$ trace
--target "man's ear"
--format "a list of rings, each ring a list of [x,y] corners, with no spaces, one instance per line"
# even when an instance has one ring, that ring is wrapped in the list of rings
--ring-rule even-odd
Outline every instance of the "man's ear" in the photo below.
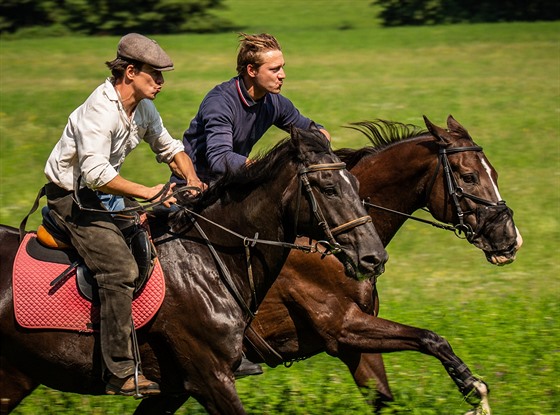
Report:
[[[248,64],[246,68],[246,71],[249,76],[253,78],[256,77],[258,70],[258,69],[255,65],[251,64]]]
[[[127,66],[124,72],[124,75],[125,79],[132,79],[137,73],[137,71],[133,64],[131,64]]]

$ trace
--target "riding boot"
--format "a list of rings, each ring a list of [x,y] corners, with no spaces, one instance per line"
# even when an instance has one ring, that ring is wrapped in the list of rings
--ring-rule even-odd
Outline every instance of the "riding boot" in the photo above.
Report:
[[[137,396],[140,397],[151,395],[156,395],[160,393],[159,385],[155,382],[151,381],[141,374],[138,374],[138,385],[136,385],[134,375],[121,379],[114,375],[108,380],[106,387],[106,393],[110,395]]]
[[[238,379],[248,376],[255,375],[259,375],[263,373],[263,371],[260,365],[252,362],[243,356],[240,364],[234,373],[235,378]]]

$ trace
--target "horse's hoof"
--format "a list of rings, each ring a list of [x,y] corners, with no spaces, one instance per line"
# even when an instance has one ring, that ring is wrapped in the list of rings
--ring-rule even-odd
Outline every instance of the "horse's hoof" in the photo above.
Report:
[[[491,411],[487,411],[479,406],[479,407],[473,409],[464,414],[466,415],[491,415]]]
[[[482,380],[478,380],[472,383],[473,388],[471,392],[477,394],[480,399],[480,401],[477,406],[470,411],[469,411],[464,415],[491,415],[491,410],[489,404],[488,398],[489,390],[488,386]]]

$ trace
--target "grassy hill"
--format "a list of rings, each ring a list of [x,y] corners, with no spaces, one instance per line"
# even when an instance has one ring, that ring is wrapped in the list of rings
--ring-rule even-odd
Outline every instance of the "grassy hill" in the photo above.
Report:
[[[560,148],[560,26],[559,22],[462,25],[387,29],[379,27],[369,1],[324,0],[251,2],[230,0],[221,14],[236,22],[243,32],[271,32],[281,41],[286,61],[287,78],[283,91],[306,115],[325,125],[332,134],[334,147],[367,145],[362,135],[341,127],[350,122],[378,118],[421,124],[423,113],[440,126],[450,113],[467,128],[498,171],[501,194],[515,212],[515,220],[526,242],[515,263],[504,268],[491,267],[477,249],[445,232],[421,224],[407,223],[388,249],[392,258],[379,282],[382,317],[434,330],[448,339],[459,356],[491,386],[491,404],[496,414],[538,415],[555,413],[560,406],[558,345],[560,340],[559,320]],[[118,37],[3,40],[0,44],[0,223],[18,226],[44,181],[43,166],[70,114],[108,74],[103,62],[114,58]],[[370,412],[343,365],[337,360],[325,355],[295,364],[292,368],[267,369],[264,376],[240,380],[237,387],[250,414],[365,414]],[[206,92],[214,85],[235,75],[236,33],[227,34],[154,36],[172,56],[177,70],[166,74],[166,86],[155,102],[170,132],[179,139]],[[437,360],[413,353],[386,354],[386,364],[396,403],[384,413],[437,414],[444,415],[464,413],[468,408]],[[74,396],[42,388],[24,401],[14,414],[117,414],[130,412],[137,403],[130,399]],[[125,164],[123,176],[149,185],[167,181],[168,169],[156,163],[147,145],[137,149]],[[260,142],[256,151],[265,150],[286,134],[273,129]],[[195,401],[187,403],[179,413],[204,413]],[[27,228],[36,226],[40,218],[35,214]]]

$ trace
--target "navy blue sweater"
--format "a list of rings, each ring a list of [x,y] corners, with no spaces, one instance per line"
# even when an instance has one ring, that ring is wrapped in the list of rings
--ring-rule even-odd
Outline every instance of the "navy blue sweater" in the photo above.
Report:
[[[266,94],[261,100],[253,101],[249,95],[240,77],[235,77],[230,80],[214,87],[206,96],[200,106],[197,114],[184,134],[183,139],[185,150],[193,161],[197,174],[202,181],[208,182],[225,172],[227,168],[236,169],[244,164],[254,145],[272,125],[288,132],[291,125],[304,129],[311,127],[312,120],[302,116],[291,101],[279,94]],[[172,181],[181,182],[175,176]],[[318,128],[324,128],[318,124]]]

